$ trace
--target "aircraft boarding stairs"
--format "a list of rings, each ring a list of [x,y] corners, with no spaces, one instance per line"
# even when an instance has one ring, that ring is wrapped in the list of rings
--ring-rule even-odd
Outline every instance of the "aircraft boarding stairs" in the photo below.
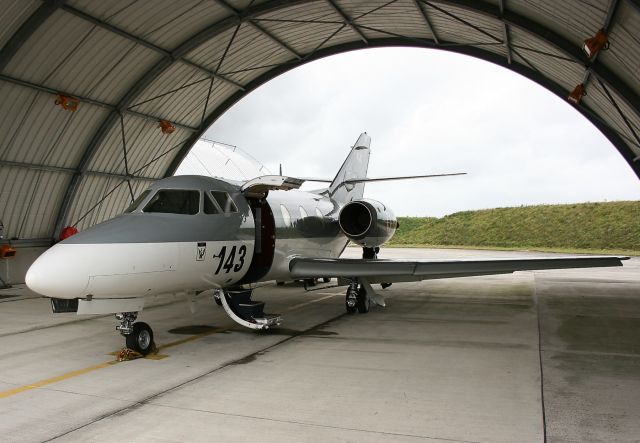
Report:
[[[282,317],[278,314],[270,314],[264,313],[264,309],[265,303],[261,301],[254,301],[251,299],[252,289],[240,289],[238,290],[218,290],[215,296],[230,317],[239,324],[248,328],[258,330],[265,330],[272,326],[280,325],[282,321]]]

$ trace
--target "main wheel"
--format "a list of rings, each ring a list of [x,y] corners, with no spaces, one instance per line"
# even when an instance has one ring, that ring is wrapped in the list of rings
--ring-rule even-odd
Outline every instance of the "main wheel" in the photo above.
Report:
[[[358,291],[357,297],[357,301],[356,305],[358,312],[364,314],[364,313],[368,313],[370,308],[370,299],[367,297],[366,292],[362,286],[361,286]]]
[[[154,345],[153,338],[153,333],[151,328],[146,322],[137,322],[133,324],[133,330],[131,334],[125,336],[126,340],[126,346],[145,356],[149,354],[152,350]]]
[[[347,290],[345,301],[345,307],[348,314],[354,314],[357,310],[357,298],[355,294],[353,294],[351,289],[350,286]]]

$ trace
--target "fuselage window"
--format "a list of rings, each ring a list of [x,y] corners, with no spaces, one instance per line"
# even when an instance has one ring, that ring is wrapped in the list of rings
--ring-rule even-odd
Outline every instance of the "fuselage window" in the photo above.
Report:
[[[213,191],[212,189],[211,193],[215,200],[225,213],[238,212],[237,208],[235,204],[227,192],[219,191]]]
[[[205,214],[219,214],[222,212],[221,211],[218,207],[213,201],[211,197],[206,193],[204,193],[204,204],[203,209]]]
[[[161,190],[156,193],[142,211],[149,213],[168,213],[190,215],[194,215],[199,212],[200,198],[200,192],[195,190]]]
[[[152,190],[147,189],[134,200],[127,208],[124,212],[125,213],[129,213],[134,211],[148,195],[151,191]]]
[[[308,217],[308,215],[304,208],[301,206],[299,207],[300,213],[300,217],[303,219]]]
[[[288,211],[284,205],[280,205],[281,210],[283,218],[284,223],[286,227],[290,227],[291,225],[291,217]]]

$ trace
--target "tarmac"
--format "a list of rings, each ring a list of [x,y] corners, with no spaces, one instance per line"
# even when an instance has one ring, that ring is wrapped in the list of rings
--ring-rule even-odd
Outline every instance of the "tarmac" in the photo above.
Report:
[[[74,314],[52,314],[47,299],[34,295],[22,286],[0,291],[0,441],[19,442],[133,441],[137,442],[204,441],[317,442],[324,441],[387,442],[537,442],[640,441],[640,258],[633,258],[617,268],[558,270],[396,284],[380,292],[387,299],[387,308],[373,307],[368,314],[347,315],[344,308],[344,287],[335,287],[335,281],[306,290],[298,282],[277,286],[271,282],[256,289],[253,299],[266,301],[266,311],[283,314],[283,326],[259,333],[243,329],[230,320],[207,292],[198,297],[194,315],[181,296],[152,297],[138,319],[152,325],[159,353],[148,358],[118,363],[113,354],[124,346],[113,316],[80,317]],[[553,255],[538,253],[387,248],[381,258],[479,258]],[[347,256],[358,256],[360,250],[348,247]]]

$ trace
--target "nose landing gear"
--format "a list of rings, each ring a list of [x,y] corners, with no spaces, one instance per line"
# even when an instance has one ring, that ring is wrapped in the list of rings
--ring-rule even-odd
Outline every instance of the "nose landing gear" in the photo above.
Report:
[[[125,337],[126,347],[135,351],[145,356],[152,352],[155,347],[153,339],[153,332],[150,326],[144,322],[135,322],[138,314],[137,312],[125,312],[116,314],[116,319],[121,323],[115,328]]]

